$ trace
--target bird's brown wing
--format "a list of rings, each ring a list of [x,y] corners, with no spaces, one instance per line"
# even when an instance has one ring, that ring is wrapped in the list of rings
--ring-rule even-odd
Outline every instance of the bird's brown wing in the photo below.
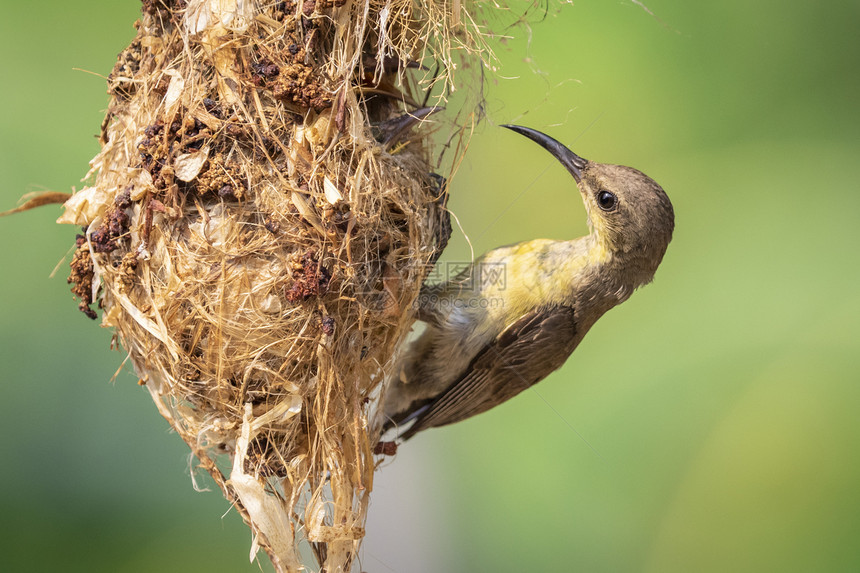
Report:
[[[485,411],[509,399],[544,378],[563,364],[576,347],[576,330],[574,309],[568,306],[555,306],[534,311],[523,316],[503,331],[495,340],[480,351],[460,378],[434,400],[419,410],[414,423],[401,437],[407,439],[423,429],[454,423]]]

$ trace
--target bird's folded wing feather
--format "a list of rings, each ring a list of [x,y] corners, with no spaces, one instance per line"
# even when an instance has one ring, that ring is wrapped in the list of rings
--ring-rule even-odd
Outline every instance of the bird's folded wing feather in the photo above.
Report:
[[[576,346],[576,328],[573,308],[568,306],[555,306],[534,311],[521,317],[478,353],[462,376],[434,401],[428,405],[414,423],[401,437],[407,439],[421,430],[453,423],[475,415],[503,402],[531,386],[562,365]]]

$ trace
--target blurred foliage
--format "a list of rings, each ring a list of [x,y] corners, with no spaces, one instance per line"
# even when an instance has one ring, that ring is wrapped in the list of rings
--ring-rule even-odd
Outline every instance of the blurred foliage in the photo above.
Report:
[[[857,2],[645,2],[656,18],[634,3],[591,0],[550,8],[545,18],[496,47],[500,69],[485,85],[487,115],[452,186],[452,206],[476,253],[503,244],[536,237],[569,238],[586,232],[584,212],[567,174],[541,149],[496,126],[510,121],[547,131],[585,157],[637,166],[663,184],[676,206],[677,233],[654,283],[600,321],[564,368],[533,390],[480,417],[418,436],[379,472],[362,568],[369,571],[854,571],[860,568],[860,422],[860,266],[858,262],[860,195],[857,182],[860,47],[853,36],[860,12]],[[0,565],[9,571],[254,571],[246,562],[251,537],[218,493],[193,493],[184,444],[172,435],[127,367],[110,385],[123,354],[109,351],[110,335],[77,311],[65,284],[66,265],[47,278],[74,242],[75,229],[52,224],[58,212],[49,207],[0,221],[3,307],[0,313],[2,494]],[[6,1],[0,31],[4,83],[0,87],[0,209],[11,207],[22,193],[42,189],[67,190],[84,175],[107,100],[103,78],[132,35],[137,2],[41,2],[39,10]],[[469,260],[471,247],[458,235],[444,259]]]

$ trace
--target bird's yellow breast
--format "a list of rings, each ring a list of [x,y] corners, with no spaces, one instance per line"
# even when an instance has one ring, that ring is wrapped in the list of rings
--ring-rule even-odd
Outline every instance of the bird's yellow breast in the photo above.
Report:
[[[555,304],[572,304],[578,279],[592,267],[598,266],[610,259],[611,253],[606,246],[590,237],[585,237],[574,241],[558,241],[543,239],[528,241],[490,251],[476,262],[476,266],[483,279],[487,278],[486,270],[493,269],[495,280],[481,280],[478,288],[466,296],[477,296],[495,302],[496,314],[504,315],[507,324],[537,307]]]

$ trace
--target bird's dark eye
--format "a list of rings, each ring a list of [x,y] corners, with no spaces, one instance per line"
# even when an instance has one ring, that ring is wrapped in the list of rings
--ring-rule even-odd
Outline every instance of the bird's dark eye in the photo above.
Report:
[[[617,199],[616,195],[608,191],[603,190],[597,193],[597,201],[598,205],[602,210],[607,211],[611,211],[616,207],[617,203]]]

